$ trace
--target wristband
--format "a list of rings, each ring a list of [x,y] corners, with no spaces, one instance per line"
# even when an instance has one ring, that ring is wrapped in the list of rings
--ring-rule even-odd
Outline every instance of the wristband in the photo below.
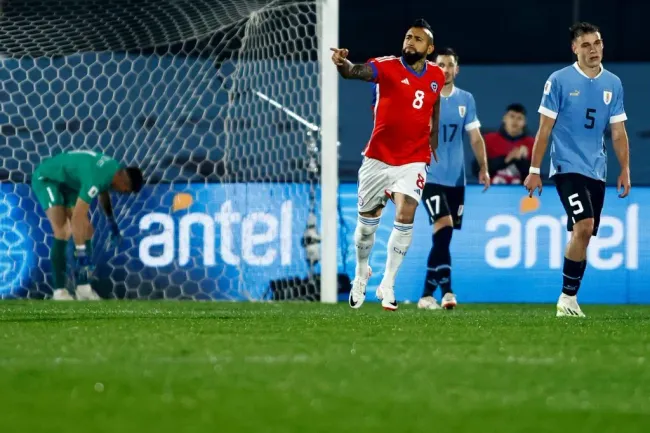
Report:
[[[541,171],[540,172],[540,168],[531,166],[529,169],[529,174],[533,174],[540,175]]]

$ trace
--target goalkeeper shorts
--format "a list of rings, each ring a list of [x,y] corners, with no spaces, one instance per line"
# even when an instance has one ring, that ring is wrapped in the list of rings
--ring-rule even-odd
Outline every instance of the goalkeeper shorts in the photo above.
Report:
[[[44,210],[46,210],[54,206],[63,206],[67,208],[74,208],[78,197],[78,192],[72,190],[58,183],[39,177],[35,174],[35,175],[32,181],[32,189],[38,201]]]

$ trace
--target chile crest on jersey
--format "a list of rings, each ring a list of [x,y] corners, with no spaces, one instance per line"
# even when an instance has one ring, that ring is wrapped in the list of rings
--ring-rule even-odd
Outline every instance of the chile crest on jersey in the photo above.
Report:
[[[431,83],[431,88],[434,93],[437,93],[438,89],[438,83],[434,81],[434,82]]]

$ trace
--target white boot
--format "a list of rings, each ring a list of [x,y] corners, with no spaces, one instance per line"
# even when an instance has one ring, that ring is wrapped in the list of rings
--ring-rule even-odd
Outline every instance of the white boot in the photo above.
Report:
[[[354,309],[359,309],[365,300],[367,283],[372,274],[372,269],[368,265],[368,278],[364,279],[359,278],[355,278],[352,285],[352,288],[349,295],[349,306]]]
[[[52,299],[56,301],[72,301],[76,298],[69,293],[67,289],[57,289],[53,291]]]
[[[427,296],[419,299],[417,306],[418,309],[433,310],[439,310],[442,308],[437,302],[435,298],[431,296]]]
[[[577,302],[577,296],[570,296],[563,293],[559,297],[556,308],[557,310],[556,317],[585,317],[585,316]]]
[[[77,300],[84,300],[97,301],[101,299],[97,294],[92,288],[90,284],[86,284],[82,285],[78,285],[76,291]]]

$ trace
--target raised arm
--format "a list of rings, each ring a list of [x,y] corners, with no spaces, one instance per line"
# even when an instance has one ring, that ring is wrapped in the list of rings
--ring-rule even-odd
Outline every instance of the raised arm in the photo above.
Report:
[[[346,79],[354,79],[366,81],[373,81],[375,76],[375,72],[369,64],[354,64],[347,59],[349,52],[347,49],[330,48],[333,51],[332,60],[336,66],[341,76]]]

